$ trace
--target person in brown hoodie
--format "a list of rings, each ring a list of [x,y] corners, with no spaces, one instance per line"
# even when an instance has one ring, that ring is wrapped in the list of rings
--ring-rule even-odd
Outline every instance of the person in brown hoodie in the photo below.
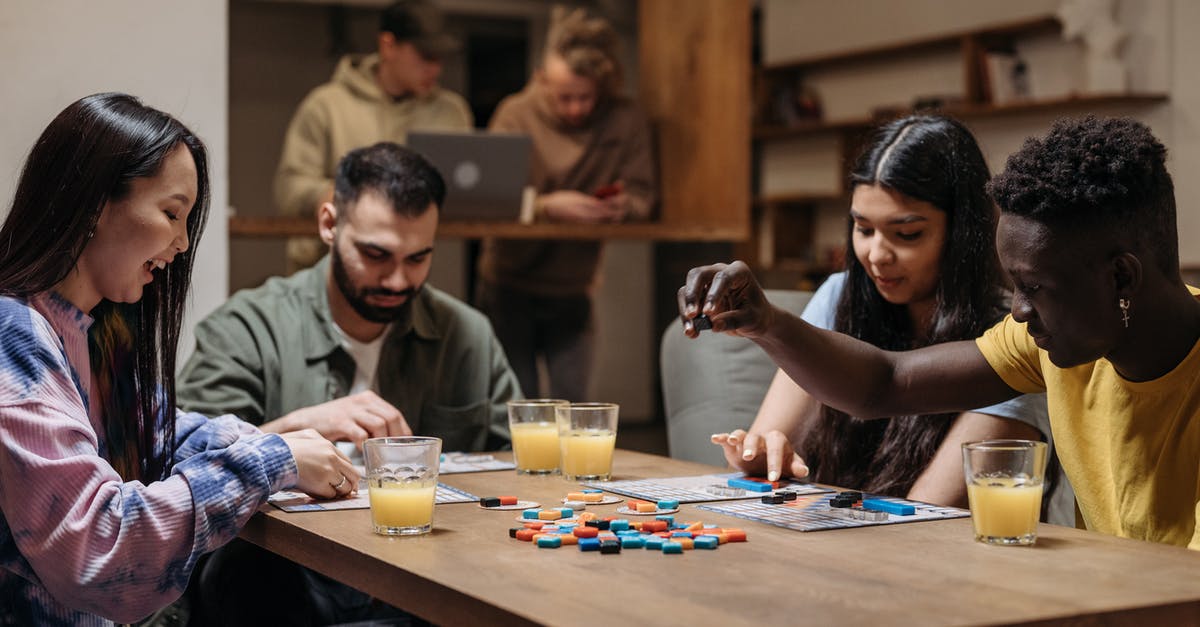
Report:
[[[442,70],[442,56],[457,49],[458,42],[441,32],[443,17],[439,11],[425,0],[408,0],[392,4],[382,13],[377,53],[363,56],[349,55],[342,58],[329,82],[316,88],[301,102],[288,127],[274,183],[275,202],[283,215],[314,216],[322,203],[332,200],[334,174],[339,160],[350,150],[386,140],[403,144],[410,129],[458,131],[470,130],[474,123],[470,107],[460,95],[440,88],[437,82]],[[323,244],[313,236],[288,240],[289,272],[312,266],[326,252]]]
[[[621,95],[621,67],[616,53],[617,35],[607,20],[588,16],[581,9],[568,13],[559,7],[554,12],[540,66],[525,89],[502,100],[488,127],[495,131],[527,133],[533,140],[531,183],[536,189],[535,214],[541,222],[596,223],[649,219],[658,199],[657,180],[649,124],[645,115],[631,99]],[[546,241],[485,239],[480,257],[476,304],[488,315],[527,397],[548,396],[576,401],[586,398],[592,362],[594,340],[591,293],[596,281],[602,253],[601,241]],[[539,391],[536,361],[539,356],[545,360],[551,386]]]

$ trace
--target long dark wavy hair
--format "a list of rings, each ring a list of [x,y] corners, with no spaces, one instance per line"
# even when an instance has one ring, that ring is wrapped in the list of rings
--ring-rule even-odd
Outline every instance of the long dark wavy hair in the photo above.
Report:
[[[125,480],[151,481],[163,478],[170,469],[175,426],[175,367],[176,351],[196,246],[208,214],[209,198],[207,159],[205,145],[178,120],[123,93],[100,93],[80,99],[59,113],[37,140],[25,164],[8,217],[0,229],[0,294],[24,298],[51,290],[73,270],[107,204],[127,197],[133,180],[157,175],[169,153],[182,144],[192,154],[197,172],[198,195],[186,221],[190,247],[154,277],[137,303],[125,304],[103,301],[90,312],[94,320],[88,336],[92,370],[100,384],[93,402],[101,402],[108,458]]]
[[[947,224],[936,289],[934,311],[926,329],[914,329],[907,307],[890,303],[883,298],[853,251],[853,219],[848,219],[845,287],[836,306],[835,329],[885,349],[904,350],[950,341],[974,339],[1004,314],[1006,304],[1004,285],[994,245],[997,211],[984,190],[989,178],[988,166],[972,134],[961,123],[945,117],[921,115],[902,118],[882,127],[859,158],[849,177],[852,190],[859,185],[878,185],[918,201],[925,201],[947,214]],[[878,494],[904,497],[932,459],[958,413],[923,416],[901,416],[875,420],[861,420],[824,405],[821,416],[806,434],[801,448],[817,482],[854,487]]]

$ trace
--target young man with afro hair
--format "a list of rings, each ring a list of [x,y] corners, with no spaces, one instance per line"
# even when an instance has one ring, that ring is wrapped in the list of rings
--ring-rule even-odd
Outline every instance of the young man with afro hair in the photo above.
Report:
[[[764,348],[793,380],[823,402],[861,418],[952,411],[999,402],[1022,393],[1046,392],[1053,436],[1086,528],[1114,535],[1200,549],[1200,505],[1200,291],[1185,285],[1180,275],[1173,184],[1165,166],[1166,149],[1145,126],[1131,119],[1060,119],[1045,137],[1028,139],[988,188],[1002,211],[996,238],[1000,260],[1014,287],[1011,314],[974,341],[953,342],[905,352],[887,352],[841,334],[819,330],[769,304],[745,263],[721,264],[694,269],[678,296],[686,334],[698,335],[692,319],[701,313],[709,315],[714,331],[747,336]]]

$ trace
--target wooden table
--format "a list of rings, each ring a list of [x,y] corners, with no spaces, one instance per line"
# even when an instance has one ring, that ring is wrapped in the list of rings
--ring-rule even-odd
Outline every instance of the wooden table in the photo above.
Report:
[[[946,624],[1050,623],[1086,617],[1085,624],[1200,624],[1200,552],[1041,524],[1036,547],[993,547],[974,542],[969,519],[802,533],[696,510],[684,504],[677,518],[745,528],[750,541],[672,556],[645,550],[627,550],[618,555],[583,554],[574,547],[541,549],[507,537],[520,511],[484,511],[474,504],[438,505],[431,535],[393,539],[372,534],[367,510],[286,514],[267,505],[246,527],[241,537],[432,621],[447,625],[621,625]],[[550,506],[578,485],[556,477],[529,477],[505,471],[443,476],[443,482],[481,496],[512,494]],[[714,473],[714,467],[619,450],[613,467],[617,480]],[[598,513],[614,512],[618,504],[588,508]]]

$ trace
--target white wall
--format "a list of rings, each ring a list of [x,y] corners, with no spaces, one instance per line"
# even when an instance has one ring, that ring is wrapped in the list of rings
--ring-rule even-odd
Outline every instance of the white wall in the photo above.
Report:
[[[1168,93],[1169,103],[1145,106],[1113,106],[1088,110],[1076,109],[967,121],[977,136],[994,173],[1027,136],[1044,132],[1059,115],[1132,115],[1149,125],[1170,151],[1168,166],[1175,179],[1179,218],[1181,262],[1185,265],[1200,265],[1200,243],[1195,236],[1200,226],[1200,181],[1189,174],[1200,168],[1200,89],[1190,62],[1200,57],[1200,43],[1193,35],[1200,22],[1200,4],[1189,0],[1125,0],[1118,5],[1117,19],[1130,34],[1122,53],[1129,68],[1132,91]],[[1059,0],[1021,0],[946,3],[939,0],[859,0],[837,4],[821,0],[764,0],[764,63],[783,63],[790,60],[954,32],[1054,13]],[[820,93],[827,118],[834,120],[866,116],[874,106],[911,103],[914,96],[963,92],[957,52],[902,56],[823,68],[805,78]],[[1040,99],[1061,96],[1082,90],[1082,57],[1078,42],[1064,43],[1056,33],[1021,40],[1019,48],[1030,64],[1032,94]],[[818,191],[829,181],[828,170],[799,171],[795,168],[781,168],[780,148],[773,146],[764,153],[762,187],[767,192]],[[844,207],[827,206],[819,216],[817,250],[844,244]],[[810,163],[814,156],[789,155],[787,163]]]
[[[0,108],[0,195],[3,215],[7,216],[19,171],[35,139],[50,120],[67,105],[81,97],[101,91],[123,91],[141,97],[145,103],[175,115],[196,132],[208,145],[212,186],[212,205],[208,226],[198,250],[190,313],[180,345],[181,361],[192,350],[191,324],[225,300],[227,291],[227,132],[226,128],[227,74],[227,0],[106,0],[97,3],[78,0],[3,0],[0,4],[0,75],[5,79]]]

